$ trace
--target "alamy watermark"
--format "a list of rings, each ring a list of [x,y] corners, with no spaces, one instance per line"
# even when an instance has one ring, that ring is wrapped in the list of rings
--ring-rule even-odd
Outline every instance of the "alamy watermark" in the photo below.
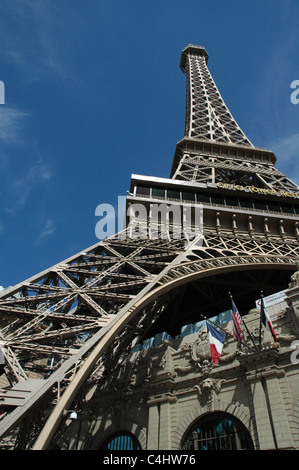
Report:
[[[299,341],[297,340],[292,342],[291,347],[292,349],[296,349],[295,350],[291,355],[291,362],[294,364],[299,364]]]
[[[189,238],[202,233],[203,223],[203,216],[202,205],[191,206],[182,206],[174,204],[158,203],[145,204],[139,203],[130,203],[126,206],[126,196],[119,196],[117,209],[111,204],[104,203],[97,206],[95,214],[99,219],[95,227],[95,232],[96,236],[100,241],[116,234],[122,237],[122,232],[124,225],[126,228],[126,236],[133,239],[162,239],[177,239]]]
[[[290,98],[292,104],[298,104],[299,102],[299,80],[293,80],[290,87],[291,89],[295,89],[296,90],[292,92]]]
[[[0,80],[0,104],[5,104],[5,89],[4,82]]]

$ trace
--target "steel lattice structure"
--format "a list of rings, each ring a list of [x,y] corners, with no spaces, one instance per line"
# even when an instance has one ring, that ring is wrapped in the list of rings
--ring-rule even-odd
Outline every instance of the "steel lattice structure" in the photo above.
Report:
[[[185,127],[185,136],[200,139],[212,140],[218,142],[225,142],[233,144],[252,145],[232,116],[224,102],[216,85],[207,67],[208,56],[206,48],[190,45],[183,49],[181,59],[180,65],[186,76],[186,104]]]
[[[137,202],[148,208],[155,201],[177,204],[181,208],[187,205],[183,190],[196,195],[188,205],[203,205],[203,226],[201,231],[183,231],[179,239],[173,237],[172,221],[167,225],[156,225],[158,236],[151,236],[147,219],[139,224],[138,236],[132,237],[130,222],[122,232],[102,241],[0,294],[1,348],[4,359],[2,367],[0,432],[2,448],[44,449],[49,446],[66,409],[85,400],[92,384],[109,373],[158,319],[176,294],[176,287],[188,282],[231,270],[239,271],[251,269],[294,269],[299,253],[298,207],[296,203],[299,187],[274,167],[276,158],[272,152],[254,147],[239,127],[228,110],[207,68],[207,53],[203,47],[188,45],[182,52],[181,67],[186,75],[187,82],[185,136],[177,145],[170,179],[141,179],[131,184],[132,195],[127,198],[128,207]],[[157,200],[152,188],[156,183],[167,192],[171,188],[179,188],[180,196],[166,195]],[[252,197],[254,202],[269,199],[267,208],[249,207],[240,205],[242,196]],[[269,209],[270,203],[279,201],[280,212]],[[212,195],[204,202],[198,197],[199,191]],[[147,182],[146,193],[140,194],[138,187]],[[218,203],[213,200],[220,193],[226,201]],[[228,199],[233,194],[238,206]]]

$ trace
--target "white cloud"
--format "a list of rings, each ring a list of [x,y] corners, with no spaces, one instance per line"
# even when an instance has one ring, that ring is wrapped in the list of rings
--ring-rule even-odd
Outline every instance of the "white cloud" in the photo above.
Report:
[[[23,207],[34,190],[52,178],[52,171],[49,164],[39,157],[40,151],[36,143],[28,140],[24,131],[25,127],[25,120],[30,114],[17,109],[5,106],[0,108],[0,142],[9,146],[11,151],[12,147],[17,147],[16,153],[2,151],[0,155],[0,188],[2,191],[2,205],[8,214],[13,215],[22,207]],[[21,157],[26,148],[26,161]]]
[[[12,108],[4,106],[0,108],[0,141],[1,141],[7,144],[16,144],[20,143],[20,136],[23,123],[24,120],[29,114],[17,109]]]
[[[35,189],[43,183],[52,179],[52,172],[49,166],[40,159],[27,170],[27,173],[21,175],[17,177],[15,176],[11,183],[12,201],[5,210],[13,216],[17,211],[19,209],[24,206],[30,196]]]
[[[295,134],[280,138],[274,141],[267,146],[269,148],[274,152],[277,157],[277,162],[276,167],[281,171],[288,177],[297,184],[299,184],[299,133],[295,133]]]
[[[299,133],[295,133],[295,134],[285,137],[280,138],[275,141],[272,144],[272,148],[278,153],[276,154],[281,154],[282,157],[284,161],[293,161],[296,157],[298,161],[299,153]]]
[[[4,54],[15,64],[23,70],[28,81],[35,81],[41,79],[46,79],[50,76],[52,81],[54,79],[62,80],[69,79],[74,75],[69,69],[69,64],[65,58],[67,57],[65,48],[69,43],[69,38],[76,30],[76,26],[72,17],[72,10],[68,8],[64,9],[60,4],[55,4],[48,0],[3,0],[2,10],[6,13],[0,16],[0,51]]]
[[[40,233],[37,239],[36,243],[38,243],[42,241],[45,238],[52,235],[55,231],[56,230],[54,224],[53,220],[50,218],[45,218],[47,219],[43,220],[43,225]]]

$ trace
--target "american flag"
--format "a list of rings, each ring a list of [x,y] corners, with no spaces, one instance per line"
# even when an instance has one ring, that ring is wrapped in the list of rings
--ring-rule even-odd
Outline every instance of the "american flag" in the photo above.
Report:
[[[232,298],[232,312],[233,328],[233,332],[234,336],[237,341],[241,341],[242,340],[244,336],[242,332],[241,325],[241,317],[235,304]]]

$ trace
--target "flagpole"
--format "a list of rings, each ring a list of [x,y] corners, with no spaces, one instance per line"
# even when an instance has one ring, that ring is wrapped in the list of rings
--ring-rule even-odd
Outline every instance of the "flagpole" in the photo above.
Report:
[[[259,341],[259,351],[261,351],[261,344],[262,328],[262,317],[261,313],[262,309],[263,295],[263,291],[261,291],[261,298],[260,315],[260,324]]]
[[[203,319],[209,322],[217,328],[219,328],[223,333],[227,334],[232,337],[234,338],[234,336],[229,332],[222,328],[206,317],[202,315],[201,315]],[[240,342],[246,347],[247,347],[253,351],[256,352],[256,350],[247,345],[241,341]]]
[[[245,322],[241,316],[241,320],[244,325],[247,332],[253,344],[256,351],[258,351],[258,349],[250,332],[249,331],[247,326]],[[229,295],[232,301],[233,301],[233,298],[230,292],[229,291]]]

